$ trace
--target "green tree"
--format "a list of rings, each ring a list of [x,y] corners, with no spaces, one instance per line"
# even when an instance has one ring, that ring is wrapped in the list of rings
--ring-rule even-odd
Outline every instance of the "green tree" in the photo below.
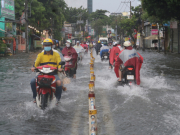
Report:
[[[180,20],[180,13],[179,9],[180,5],[180,1],[178,0],[142,0],[143,9],[147,12],[149,16],[153,16],[159,18],[159,20],[164,21],[170,21],[172,19]]]
[[[66,2],[65,4],[64,0],[46,0],[46,2],[43,2],[43,4],[45,8],[46,11],[44,13],[45,17],[48,21],[48,23],[47,28],[51,28],[53,32],[55,40],[56,39],[61,40],[61,33],[60,33],[62,29],[64,21],[65,21],[65,10],[67,7]]]
[[[91,13],[89,19],[91,21],[92,27],[95,31],[97,35],[101,34],[103,30],[103,26],[107,25],[109,21],[109,19],[107,15],[104,14],[108,12],[107,10],[96,10],[96,12]]]
[[[83,20],[84,22],[83,24],[78,24],[76,25],[75,30],[78,31],[80,30],[80,25],[81,25],[82,29],[85,25],[85,23],[89,16],[87,9],[86,9],[81,6],[80,8],[74,8],[70,7],[66,9],[65,13],[66,15],[65,17],[67,22],[70,23],[77,23],[77,20]]]
[[[103,19],[108,19],[108,16],[104,14],[110,11],[104,10],[96,10],[95,12],[91,13],[90,18],[90,20],[95,20],[100,19],[105,20]]]
[[[28,23],[33,26],[37,28],[42,30],[47,27],[48,23],[49,23],[45,17],[44,13],[45,11],[45,6],[44,8],[42,3],[37,1],[38,0],[33,0],[31,6],[31,16],[32,17],[28,18]],[[24,11],[24,1],[20,0],[15,0],[15,7],[16,19],[19,20],[20,18],[20,17]],[[40,24],[42,25],[38,25],[38,21],[43,23]]]
[[[103,29],[103,25],[104,23],[102,19],[100,19],[93,21],[92,24],[91,24],[93,29],[95,30],[96,34],[96,35],[100,35],[102,33]]]
[[[80,20],[80,17],[82,21],[83,19],[85,23],[86,19],[87,20],[89,15],[87,9],[86,9],[81,6],[80,8],[76,8],[68,7],[65,12],[66,12],[66,17],[65,17],[67,22],[71,23],[75,23],[78,21],[76,20]]]

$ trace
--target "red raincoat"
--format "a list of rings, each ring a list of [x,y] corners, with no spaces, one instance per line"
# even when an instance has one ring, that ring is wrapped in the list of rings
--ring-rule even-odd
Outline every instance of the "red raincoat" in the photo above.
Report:
[[[88,45],[86,44],[81,44],[81,45],[85,50],[86,48],[86,52],[88,52]]]
[[[72,65],[69,65],[65,67],[67,68],[77,68],[77,61],[78,55],[76,51],[73,47],[68,47],[70,48],[66,47],[62,50],[62,54],[65,56],[71,56],[72,58]]]
[[[110,51],[110,57],[109,55],[110,60],[110,64],[113,65],[114,62],[116,57],[118,56],[121,50],[120,49],[118,46],[113,46],[113,47]]]
[[[122,64],[124,64],[125,68],[127,66],[134,66],[135,70],[136,80],[137,85],[140,85],[140,71],[143,61],[143,57],[130,46],[131,47],[128,47],[124,50],[121,51],[116,59],[114,71],[115,71],[117,78],[119,77],[119,72],[118,74],[119,68],[119,66]],[[123,58],[122,54],[123,55],[124,52],[122,51],[126,51],[126,55],[128,52],[128,54],[129,55],[123,56],[125,57],[124,59],[120,59],[121,57]],[[127,56],[129,57],[127,58],[126,56]],[[133,52],[132,54],[130,53]],[[125,63],[122,62],[124,61]]]

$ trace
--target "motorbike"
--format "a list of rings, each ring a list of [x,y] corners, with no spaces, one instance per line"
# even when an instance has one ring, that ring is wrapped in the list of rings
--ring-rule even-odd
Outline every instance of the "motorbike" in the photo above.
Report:
[[[122,72],[122,80],[123,84],[125,84],[131,86],[132,84],[136,84],[135,75],[135,70],[134,66],[130,66],[124,67],[123,63],[120,67],[120,69]]]
[[[71,62],[72,57],[70,56],[64,56],[65,62],[65,70],[64,68],[65,72],[65,73],[67,77],[71,77],[72,78],[74,74],[74,70],[73,69],[68,67],[68,66],[72,65],[72,60]]]
[[[105,61],[109,60],[109,53],[107,52],[103,52],[101,60],[104,61],[105,59]]]
[[[40,73],[40,76],[39,74],[36,80],[36,89],[37,93],[36,100],[37,106],[43,110],[45,110],[45,108],[49,106],[49,105],[52,101],[52,100],[56,99],[55,95],[56,89],[56,78],[52,75],[50,74],[55,73],[58,71],[57,68],[47,65],[43,65],[45,66],[40,66],[35,69],[35,71]],[[66,63],[64,62],[60,62],[59,65],[63,65]]]
[[[78,56],[77,62],[83,61],[82,60],[82,52],[77,52]]]
[[[84,54],[88,54],[88,48],[87,47],[83,47],[85,51]]]

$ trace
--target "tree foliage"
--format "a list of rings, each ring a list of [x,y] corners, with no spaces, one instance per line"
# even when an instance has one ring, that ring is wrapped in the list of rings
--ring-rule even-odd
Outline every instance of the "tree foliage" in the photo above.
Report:
[[[32,25],[37,28],[38,26],[38,21],[40,22],[44,22],[40,24],[43,24],[38,28],[40,29],[44,29],[48,24],[46,23],[48,23],[47,19],[46,19],[44,14],[45,10],[45,8],[42,3],[38,2],[37,0],[33,0],[31,6],[31,16],[32,17],[28,18],[28,22],[31,26]],[[19,20],[20,18],[20,17],[24,11],[24,1],[20,0],[15,0],[15,7],[16,19]],[[29,14],[30,16],[30,11]]]
[[[63,24],[65,20],[65,10],[67,6],[64,0],[33,0],[31,4],[31,17],[28,18],[28,23],[34,27],[35,27],[40,30],[48,29],[52,28],[54,33],[54,38],[59,39],[60,41],[61,37],[60,32],[62,28]],[[15,7],[16,19],[19,20],[21,15],[22,15],[22,12],[24,12],[24,1],[20,0],[15,0]],[[30,2],[29,0],[28,6],[30,7]],[[30,13],[30,9],[29,7],[29,11]]]
[[[109,18],[108,17],[108,16],[104,14],[109,11],[105,10],[96,10],[96,12],[91,13],[91,16],[90,14],[89,20],[91,21],[92,25],[92,27],[95,31],[97,35],[101,34],[103,30],[103,26],[107,25],[108,23]]]
[[[82,29],[81,29],[82,31],[86,23],[86,20],[88,20],[89,14],[87,10],[88,9],[86,9],[81,6],[80,8],[76,8],[68,7],[65,12],[66,12],[65,15],[66,13],[65,19],[66,17],[66,22],[71,23],[77,23],[77,20],[82,20],[85,22],[82,24],[76,24],[75,31],[79,31],[80,29],[80,25]]]
[[[75,23],[78,21],[76,20],[80,20],[80,17],[82,21],[83,19],[85,23],[86,19],[87,20],[89,15],[87,9],[85,9],[81,6],[80,8],[76,8],[68,7],[65,12],[66,12],[66,17],[65,17],[67,22],[71,23]]]
[[[45,15],[45,17],[48,21],[49,22],[48,27],[51,28],[52,28],[55,40],[56,39],[61,40],[61,33],[60,33],[62,29],[64,21],[65,21],[65,10],[67,7],[66,2],[65,4],[64,0],[48,0],[44,3],[43,1],[44,8],[45,6],[46,12],[44,13]]]
[[[104,14],[110,11],[104,10],[96,10],[95,12],[91,13],[90,18],[90,20],[95,20],[100,19],[105,20],[103,19],[108,19],[108,16]]]
[[[147,10],[147,12],[149,16],[153,16],[159,18],[159,20],[164,21],[170,21],[172,19],[180,20],[180,13],[179,9],[180,5],[180,1],[178,0],[142,0],[143,4],[142,2],[143,8],[146,12]]]

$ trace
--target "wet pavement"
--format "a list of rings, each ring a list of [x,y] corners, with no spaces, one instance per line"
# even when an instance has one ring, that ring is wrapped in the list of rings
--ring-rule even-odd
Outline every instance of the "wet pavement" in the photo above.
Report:
[[[94,53],[95,59],[95,70],[96,80],[95,85],[96,103],[98,122],[98,134],[101,135],[176,135],[180,134],[180,92],[179,88],[180,84],[180,56],[167,54],[167,55],[147,51],[145,52],[139,51],[144,58],[144,62],[141,71],[141,85],[132,88],[119,86],[117,84],[117,79],[113,71],[108,70],[108,62],[101,62],[100,57]],[[60,105],[57,107],[52,106],[43,112],[32,102],[32,93],[29,85],[31,78],[35,77],[35,73],[31,73],[30,69],[33,64],[38,52],[28,54],[24,53],[9,57],[4,57],[0,58],[0,108],[0,134],[4,135],[13,134],[39,134],[82,135],[87,135],[89,126],[88,123],[88,99],[89,67],[90,55],[86,55],[82,62],[78,65],[77,76],[77,80],[72,80],[71,84],[67,85],[67,91],[63,92]]]

